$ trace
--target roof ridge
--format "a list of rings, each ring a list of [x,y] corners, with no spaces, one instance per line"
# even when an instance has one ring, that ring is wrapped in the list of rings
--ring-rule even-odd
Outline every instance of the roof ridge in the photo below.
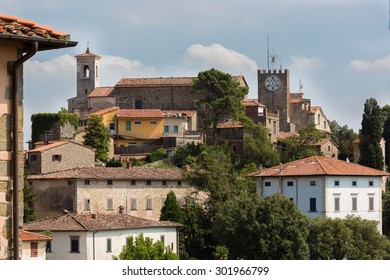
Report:
[[[327,173],[326,169],[319,158],[319,156],[314,156],[314,157],[317,161],[319,165],[323,171],[324,173],[328,175],[328,171]]]
[[[87,231],[88,231],[90,230],[79,221],[76,219],[76,216],[78,216],[78,214],[75,215],[71,214],[65,214],[69,216],[77,223],[83,228]]]

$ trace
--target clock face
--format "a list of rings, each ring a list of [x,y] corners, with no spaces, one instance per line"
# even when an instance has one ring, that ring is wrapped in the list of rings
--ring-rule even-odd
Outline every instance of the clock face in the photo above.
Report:
[[[270,91],[274,91],[278,90],[281,86],[281,81],[278,76],[273,75],[266,78],[265,83],[266,88]]]

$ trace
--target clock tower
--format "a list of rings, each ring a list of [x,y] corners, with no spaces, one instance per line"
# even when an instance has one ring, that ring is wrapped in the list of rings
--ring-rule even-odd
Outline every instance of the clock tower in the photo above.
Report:
[[[279,111],[280,121],[280,130],[288,132],[291,131],[290,124],[290,95],[289,74],[289,70],[266,70],[258,69],[258,101],[266,106],[267,110],[271,113],[276,113],[274,112]]]

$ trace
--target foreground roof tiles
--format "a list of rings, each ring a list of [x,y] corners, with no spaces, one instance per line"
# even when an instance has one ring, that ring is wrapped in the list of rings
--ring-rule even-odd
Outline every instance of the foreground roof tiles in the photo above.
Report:
[[[166,221],[154,221],[123,214],[82,214],[69,213],[61,215],[47,218],[31,222],[25,223],[23,227],[24,230],[35,231],[42,231],[46,230],[55,231],[93,231],[116,230],[133,229],[157,227],[180,227],[182,224]]]
[[[268,177],[291,176],[324,176],[328,175],[339,176],[389,176],[390,174],[386,172],[349,162],[322,156],[315,156],[307,158],[283,164],[282,167],[282,172],[280,172],[280,166],[271,167],[263,170],[262,173],[257,172],[250,175],[254,177]]]
[[[117,114],[118,118],[163,118],[164,116],[161,110],[159,109],[120,109]]]
[[[241,121],[234,121],[230,120],[232,121],[228,121],[220,123],[217,126],[217,128],[243,128],[243,125]]]
[[[21,230],[20,233],[20,239],[23,241],[48,241],[52,239],[50,237],[45,235],[32,232],[27,231],[25,230]]]
[[[28,180],[41,179],[96,179],[105,180],[110,179],[115,180],[182,180],[181,170],[177,168],[156,168],[134,167],[130,169],[126,168],[102,167],[92,167],[88,168],[78,168],[62,171],[55,172],[44,174],[36,175],[32,175],[28,176]]]

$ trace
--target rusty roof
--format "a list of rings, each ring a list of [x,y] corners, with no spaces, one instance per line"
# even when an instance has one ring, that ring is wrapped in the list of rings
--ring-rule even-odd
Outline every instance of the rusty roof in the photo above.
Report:
[[[67,144],[71,143],[72,144],[78,145],[86,148],[94,150],[92,147],[81,144],[73,141],[68,140],[66,141],[59,141],[51,143],[52,144],[45,145],[35,149],[27,151],[27,153],[35,153],[39,152],[41,153],[48,150],[61,146]]]
[[[72,47],[78,44],[76,42],[70,41],[70,35],[67,33],[59,31],[51,27],[39,24],[31,20],[19,18],[15,16],[4,14],[0,14],[0,40],[12,40],[21,42],[25,43],[32,42],[39,42],[38,46],[38,50],[45,50],[59,48]]]
[[[161,110],[159,109],[119,109],[118,114],[117,113],[118,118],[163,118],[164,116]]]
[[[46,235],[36,233],[27,231],[25,230],[20,230],[20,239],[23,241],[48,241],[52,238]]]
[[[97,87],[92,90],[92,92],[87,96],[90,97],[106,97],[110,95],[114,89],[114,87]]]
[[[49,230],[54,232],[57,231],[104,231],[113,230],[136,229],[162,227],[180,227],[182,224],[166,221],[154,221],[133,216],[125,214],[84,214],[69,213],[47,218],[46,218],[24,224],[23,229],[31,231],[40,231]]]
[[[217,127],[218,128],[242,128],[243,126],[242,122],[240,121],[234,121],[230,120],[230,121],[223,122],[218,124]]]
[[[262,173],[258,172],[250,174],[254,177],[268,177],[291,176],[328,176],[326,175],[340,176],[389,176],[390,173],[353,163],[323,156],[315,156],[283,164],[282,165],[282,172],[280,172],[280,166],[271,167],[271,168],[264,169]]]
[[[36,175],[32,175],[28,176],[28,180],[41,179],[90,179],[105,180],[109,179],[116,180],[182,180],[181,170],[177,168],[163,168],[141,167],[126,168],[104,167],[88,167],[86,168],[76,168],[63,171],[54,172],[45,174]]]
[[[242,102],[242,104],[246,107],[265,107],[265,105],[261,103],[256,99],[244,99]]]

